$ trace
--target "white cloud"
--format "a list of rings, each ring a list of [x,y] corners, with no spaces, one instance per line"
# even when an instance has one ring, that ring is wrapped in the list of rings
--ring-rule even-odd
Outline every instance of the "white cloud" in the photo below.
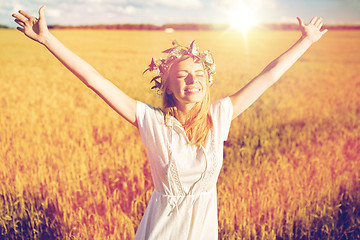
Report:
[[[21,9],[25,9],[25,5],[21,3],[17,2],[13,2],[13,4],[11,6],[11,12],[17,12]]]
[[[309,14],[315,12],[320,12],[330,20],[337,21],[359,22],[358,10],[360,6],[360,0],[330,0],[319,10],[320,3],[309,3],[305,4],[304,0],[295,1],[277,0],[0,0],[0,24],[5,24],[15,28],[18,25],[14,22],[11,14],[21,9],[37,17],[39,8],[42,4],[47,6],[46,13],[47,19],[49,24],[75,25],[105,23],[151,23],[160,24],[172,22],[228,22],[231,15],[242,9],[246,9],[255,13],[258,22],[286,22],[291,21],[287,17],[300,15],[310,17]]]
[[[129,14],[133,14],[137,12],[137,9],[135,7],[131,6],[126,6],[124,9],[124,13]]]
[[[10,8],[11,8],[11,5],[7,2],[1,2],[0,0],[0,14],[6,14],[8,13]]]
[[[47,12],[45,13],[47,17],[52,17],[56,18],[61,16],[62,12],[60,9],[48,8],[45,11]]]
[[[182,9],[198,9],[202,7],[203,7],[203,5],[201,1],[197,0],[156,0],[153,2],[157,5],[173,8]]]
[[[259,9],[268,8],[272,9],[276,8],[277,4],[277,0],[211,0],[211,4],[213,8],[228,11],[226,10],[231,10],[238,7],[239,6],[245,5],[254,9]]]
[[[296,18],[293,17],[283,16],[280,18],[280,22],[285,23],[290,23],[294,24],[299,22],[298,21]]]
[[[109,10],[109,11],[118,13],[130,15],[135,13],[137,12],[137,8],[134,7],[130,5],[126,6],[110,6],[112,5],[108,6]]]

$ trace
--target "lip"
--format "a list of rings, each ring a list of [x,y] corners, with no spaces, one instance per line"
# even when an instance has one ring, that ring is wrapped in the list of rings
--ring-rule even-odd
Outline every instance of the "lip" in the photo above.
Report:
[[[201,92],[201,89],[196,87],[194,88],[190,88],[184,89],[184,91],[186,94],[190,94],[197,93]]]

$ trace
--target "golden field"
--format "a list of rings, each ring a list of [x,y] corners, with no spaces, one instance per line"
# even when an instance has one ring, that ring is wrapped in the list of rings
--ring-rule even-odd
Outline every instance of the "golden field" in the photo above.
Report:
[[[44,47],[28,39],[16,30],[0,30],[0,239],[132,239],[150,198],[153,187],[145,150],[136,129],[125,121],[59,63]],[[360,31],[329,31],[319,42],[314,44],[292,68],[252,106],[233,122],[230,134],[224,149],[224,163],[218,183],[219,239],[360,239]],[[169,48],[174,38],[184,45],[195,39],[201,50],[210,49],[215,57],[217,68],[216,81],[212,88],[212,99],[217,100],[232,93],[243,86],[270,62],[293,44],[300,36],[299,32],[269,31],[250,31],[245,38],[240,32],[175,32],[171,34],[161,32],[96,30],[54,30],[53,34],[130,96],[141,101],[158,106],[160,102],[150,89],[149,76],[142,74],[153,57],[161,56],[161,51]]]

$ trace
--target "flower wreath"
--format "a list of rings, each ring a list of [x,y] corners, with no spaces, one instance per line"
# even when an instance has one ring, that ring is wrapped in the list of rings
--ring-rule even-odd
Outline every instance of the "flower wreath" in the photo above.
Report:
[[[154,86],[150,88],[157,90],[157,95],[161,95],[161,91],[162,85],[161,78],[165,72],[166,72],[173,62],[178,60],[182,61],[188,58],[192,57],[198,62],[203,64],[208,74],[210,86],[214,81],[213,76],[215,73],[215,68],[216,66],[214,60],[210,51],[208,50],[201,52],[198,51],[198,47],[195,44],[193,40],[189,47],[181,46],[175,39],[172,43],[173,47],[166,50],[161,53],[168,53],[166,59],[161,58],[157,59],[152,58],[151,62],[149,66],[143,73],[143,74],[147,71],[153,72],[158,75],[152,78],[150,83],[154,82]]]

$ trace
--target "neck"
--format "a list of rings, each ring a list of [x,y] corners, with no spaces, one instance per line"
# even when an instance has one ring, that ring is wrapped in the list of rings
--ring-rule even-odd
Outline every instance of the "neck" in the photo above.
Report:
[[[188,118],[189,113],[194,106],[196,104],[192,103],[191,104],[179,105],[176,106],[175,118],[182,124],[184,124]]]

